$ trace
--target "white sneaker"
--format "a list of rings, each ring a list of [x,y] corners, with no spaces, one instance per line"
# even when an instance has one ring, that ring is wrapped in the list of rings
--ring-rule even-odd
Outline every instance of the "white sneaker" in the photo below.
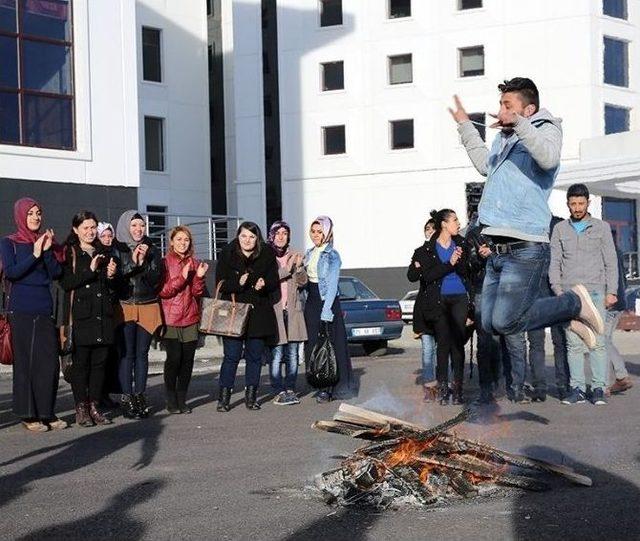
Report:
[[[581,302],[581,309],[578,318],[587,325],[597,334],[603,335],[605,331],[604,322],[587,289],[583,285],[579,284],[570,289],[577,294]]]
[[[594,349],[596,345],[596,341],[597,337],[593,330],[589,326],[578,320],[573,320],[570,322],[569,329],[572,331],[582,339],[589,349]]]

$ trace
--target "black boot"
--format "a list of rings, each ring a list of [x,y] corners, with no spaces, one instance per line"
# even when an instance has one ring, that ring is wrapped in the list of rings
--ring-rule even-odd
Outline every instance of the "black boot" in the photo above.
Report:
[[[174,391],[166,390],[166,407],[167,411],[171,414],[178,414],[182,413],[180,408],[178,404],[177,393]]]
[[[134,404],[140,418],[147,418],[150,413],[150,408],[148,407],[144,393],[139,393],[134,395],[132,401]]]
[[[219,392],[219,396],[218,403],[216,408],[218,412],[226,412],[230,411],[230,401],[232,390],[231,388],[221,387]]]
[[[245,405],[247,409],[252,410],[259,410],[261,409],[260,405],[256,403],[257,395],[257,386],[247,386],[245,390]]]
[[[460,405],[464,403],[463,394],[463,386],[461,381],[456,381],[453,386],[452,401],[452,405]]]
[[[443,383],[438,383],[438,400],[441,405],[448,405],[449,403],[450,392],[447,382]]]
[[[124,418],[135,419],[140,419],[139,413],[136,406],[133,397],[134,396],[123,394],[121,398],[121,407],[123,414]]]
[[[186,391],[176,391],[177,402],[177,406],[179,409],[180,413],[188,414],[193,413],[191,409],[186,403]]]

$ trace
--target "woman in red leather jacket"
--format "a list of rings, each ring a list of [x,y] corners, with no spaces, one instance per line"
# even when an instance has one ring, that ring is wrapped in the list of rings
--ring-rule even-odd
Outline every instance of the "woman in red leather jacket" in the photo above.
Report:
[[[164,344],[167,355],[164,368],[164,378],[167,409],[169,413],[191,413],[191,409],[186,404],[186,396],[191,377],[198,338],[199,308],[199,300],[203,295],[205,287],[204,277],[208,269],[207,263],[197,261],[193,255],[193,241],[191,232],[188,227],[178,226],[170,232],[170,248],[164,260],[164,276],[160,295],[166,328],[164,335]]]

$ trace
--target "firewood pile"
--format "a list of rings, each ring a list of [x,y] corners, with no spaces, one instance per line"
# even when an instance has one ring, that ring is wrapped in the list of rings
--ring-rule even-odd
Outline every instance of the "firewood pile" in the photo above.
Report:
[[[464,438],[449,430],[469,418],[469,410],[464,410],[457,416],[430,429],[375,412],[343,403],[332,421],[315,421],[313,428],[371,441],[366,445],[359,448],[343,460],[339,467],[316,476],[315,482],[327,503],[344,505],[363,504],[383,508],[405,504],[427,506],[453,498],[467,498],[490,493],[502,486],[537,491],[549,490],[548,476],[558,476],[578,485],[591,486],[592,480],[568,467],[504,451],[481,442]]]

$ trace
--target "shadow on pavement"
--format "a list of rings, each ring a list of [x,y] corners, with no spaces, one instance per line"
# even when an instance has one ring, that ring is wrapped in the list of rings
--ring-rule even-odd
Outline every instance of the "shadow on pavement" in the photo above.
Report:
[[[613,474],[592,466],[571,460],[560,451],[542,446],[529,446],[522,450],[523,454],[559,463],[568,463],[578,472],[593,478],[593,487],[581,487],[577,486],[561,488],[542,493],[520,493],[515,501],[512,513],[514,539],[538,541],[542,540],[603,539],[640,539],[640,522],[637,515],[640,508],[640,489],[633,483]]]
[[[107,507],[101,511],[66,523],[50,525],[19,538],[21,540],[52,539],[68,539],[91,538],[118,539],[137,540],[143,538],[147,528],[144,522],[133,517],[132,512],[135,507],[154,498],[166,485],[166,481],[156,479],[135,484],[111,498]]]
[[[297,541],[301,540],[310,541],[316,540],[323,541],[347,539],[351,541],[358,541],[370,538],[370,531],[383,512],[372,509],[350,507],[337,509],[301,528],[292,534],[284,538],[283,541]]]

